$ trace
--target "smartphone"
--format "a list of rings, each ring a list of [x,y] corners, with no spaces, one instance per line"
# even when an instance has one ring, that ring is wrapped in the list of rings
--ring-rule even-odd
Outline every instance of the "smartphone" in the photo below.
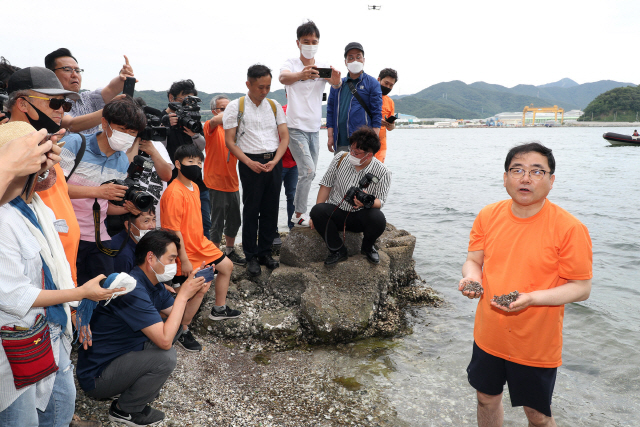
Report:
[[[398,117],[394,115],[395,116],[391,116],[384,119],[389,123],[393,123]]]
[[[205,283],[210,282],[214,279],[214,271],[212,266],[210,266],[198,271],[194,276],[195,278],[204,277],[205,281]]]
[[[330,68],[316,68],[316,69],[319,73],[319,77],[322,78],[331,78],[332,74],[332,69]]]
[[[124,83],[123,92],[123,93],[128,95],[132,97],[134,96],[134,90],[136,81],[135,77],[127,77]]]

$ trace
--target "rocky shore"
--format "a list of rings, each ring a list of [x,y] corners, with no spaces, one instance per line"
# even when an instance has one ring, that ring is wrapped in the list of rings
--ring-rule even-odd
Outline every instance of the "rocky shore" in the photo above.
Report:
[[[404,314],[408,305],[440,305],[441,299],[419,279],[414,269],[413,252],[416,237],[389,225],[377,243],[381,260],[379,265],[370,265],[359,252],[361,236],[348,232],[346,239],[350,259],[328,270],[322,263],[327,252],[316,230],[298,228],[283,236],[283,245],[274,252],[281,262],[280,268],[270,271],[264,267],[260,276],[250,277],[243,267],[235,267],[228,295],[228,304],[243,311],[241,318],[215,322],[207,319],[213,300],[213,286],[191,327],[204,349],[198,353],[188,352],[178,345],[178,365],[153,405],[167,414],[166,426],[399,426],[394,410],[376,390],[368,390],[353,379],[340,377],[335,367],[324,364],[313,355],[318,345],[347,349],[359,340],[375,337],[398,337],[411,331]],[[76,413],[83,419],[96,419],[109,426],[107,412],[111,401],[96,401],[86,397],[78,386]]]

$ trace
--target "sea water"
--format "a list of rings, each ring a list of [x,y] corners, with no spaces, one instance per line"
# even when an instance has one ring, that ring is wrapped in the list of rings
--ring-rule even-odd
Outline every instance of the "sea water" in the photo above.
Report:
[[[470,359],[473,339],[473,323],[477,301],[462,296],[457,290],[461,267],[466,257],[469,234],[474,218],[483,206],[509,197],[503,186],[504,159],[509,149],[516,144],[536,140],[553,149],[556,160],[556,180],[548,198],[574,215],[588,227],[593,243],[593,287],[589,300],[566,305],[564,325],[563,365],[559,368],[552,407],[558,426],[640,426],[640,282],[638,275],[640,260],[640,147],[612,147],[601,137],[604,132],[631,133],[629,128],[540,128],[496,129],[461,129],[396,130],[388,133],[388,150],[386,164],[393,173],[391,189],[383,210],[390,223],[413,234],[418,239],[414,255],[417,273],[447,301],[441,308],[421,307],[410,311],[413,334],[391,340],[375,340],[348,346],[348,350],[324,349],[315,351],[318,363],[336,366],[338,375],[355,378],[366,389],[383,394],[393,415],[389,425],[425,426],[472,425],[476,423],[476,394],[467,382],[466,367]],[[309,210],[315,201],[317,185],[333,156],[326,149],[326,131],[320,131],[321,151],[317,174],[309,199]],[[526,425],[522,408],[511,408],[505,386],[505,425]],[[280,228],[285,231],[286,207],[283,190],[280,206]]]

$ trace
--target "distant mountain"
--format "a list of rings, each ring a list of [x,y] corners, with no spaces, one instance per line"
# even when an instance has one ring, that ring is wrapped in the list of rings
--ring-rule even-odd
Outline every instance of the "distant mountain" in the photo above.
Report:
[[[630,122],[637,121],[640,116],[640,87],[629,86],[623,87],[615,88],[599,95],[584,109],[584,115],[578,120],[587,121],[607,121]]]
[[[607,80],[597,82],[571,86],[572,79],[563,79],[558,82],[540,86],[526,85],[520,85],[510,88],[499,85],[482,82],[476,82],[468,85],[460,81],[455,81],[435,84],[415,94],[395,99],[396,111],[405,114],[409,114],[424,118],[431,117],[447,117],[457,119],[462,118],[466,119],[485,118],[501,112],[512,111],[522,111],[525,106],[532,104],[539,107],[557,105],[566,110],[583,109],[595,98],[602,93],[618,87],[629,86],[636,86],[631,83],[624,83]],[[564,82],[565,87],[557,86]]]
[[[567,78],[565,78],[555,82],[537,86],[541,88],[555,87],[568,88],[576,86],[579,86],[579,84],[571,79]]]

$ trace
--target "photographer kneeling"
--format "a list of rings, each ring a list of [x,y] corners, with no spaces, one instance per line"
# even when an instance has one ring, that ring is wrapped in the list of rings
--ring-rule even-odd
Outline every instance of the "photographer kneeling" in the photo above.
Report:
[[[374,246],[375,240],[385,231],[386,219],[380,209],[386,200],[391,180],[391,172],[374,156],[380,148],[380,141],[373,129],[363,126],[349,137],[350,147],[349,153],[335,156],[321,181],[316,204],[310,212],[311,228],[315,228],[325,241],[330,253],[325,261],[325,265],[335,264],[348,258],[347,248],[340,237],[341,230],[364,233],[361,251],[371,263],[379,264],[379,256]]]

